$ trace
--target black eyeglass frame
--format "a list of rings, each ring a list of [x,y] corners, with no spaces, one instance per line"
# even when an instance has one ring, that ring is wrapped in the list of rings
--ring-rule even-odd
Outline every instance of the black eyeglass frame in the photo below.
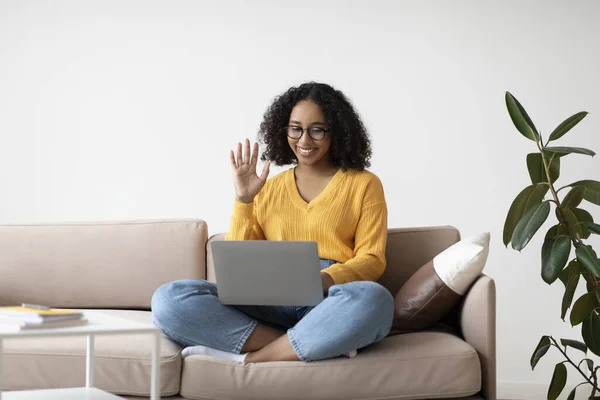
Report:
[[[290,125],[283,128],[283,129],[288,137],[294,140],[300,140],[304,134],[304,132],[306,132],[312,140],[319,141],[323,140],[325,137],[327,133],[331,131],[331,128],[327,128],[327,129],[319,127],[313,126],[307,128],[303,128],[299,126],[295,125]],[[301,130],[301,132],[300,136],[296,137],[290,136],[289,132],[289,128],[292,128],[290,127],[296,128]],[[311,134],[311,130],[314,130],[312,129],[317,129],[321,131],[323,131],[323,137],[319,139],[317,139]]]

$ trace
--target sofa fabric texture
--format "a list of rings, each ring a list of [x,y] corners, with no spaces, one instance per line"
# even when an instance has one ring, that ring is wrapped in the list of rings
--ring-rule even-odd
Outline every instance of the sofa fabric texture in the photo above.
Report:
[[[312,363],[281,362],[247,365],[201,356],[185,357],[183,365],[181,393],[185,398],[221,400],[234,399],[272,400],[289,399],[300,400],[309,398],[342,400],[351,399],[423,399],[467,396],[479,392],[481,385],[481,370],[477,353],[470,345],[451,333],[430,331],[389,337],[360,351],[358,356],[350,359],[343,357]]]

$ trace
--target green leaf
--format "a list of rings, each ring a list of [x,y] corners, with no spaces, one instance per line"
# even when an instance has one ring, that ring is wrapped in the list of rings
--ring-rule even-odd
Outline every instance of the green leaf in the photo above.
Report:
[[[538,185],[531,185],[527,187],[520,192],[512,203],[506,218],[503,233],[503,241],[506,247],[509,244],[515,228],[525,211],[534,206],[541,203],[549,189],[548,185],[536,184]]]
[[[566,347],[571,347],[579,350],[587,354],[587,346],[582,342],[576,340],[566,339],[561,339],[561,344]]]
[[[582,326],[582,337],[589,350],[596,355],[600,357],[600,318],[595,310],[584,319]]]
[[[582,209],[577,209],[563,208],[562,210],[569,225],[573,234],[574,235],[579,238],[587,239],[590,235],[589,230],[586,225],[581,222],[584,222],[578,218],[580,217],[584,220],[592,219],[591,215],[586,211]],[[562,221],[561,214],[559,208],[556,208],[555,212],[557,220]],[[567,236],[569,234],[565,227],[566,232]]]
[[[583,209],[577,208],[572,208],[572,211],[579,222],[592,222],[594,221],[592,215],[587,211]]]
[[[593,218],[591,214],[587,211],[583,209],[576,208],[571,210],[579,222],[575,225],[573,230],[575,234],[579,234],[579,238],[586,239],[592,234],[591,233],[587,225],[587,223],[593,222]]]
[[[574,183],[568,186],[585,186],[585,191],[583,197],[586,200],[596,205],[600,205],[600,182],[593,180],[583,180]]]
[[[563,221],[561,214],[561,210],[570,226],[572,227],[573,226],[579,222],[577,218],[573,212],[570,208],[565,208],[559,209],[558,206],[555,210],[555,214],[557,219],[562,223]]]
[[[585,223],[577,223],[573,229],[574,234],[580,238],[581,239],[588,239],[591,234]]]
[[[546,232],[545,239],[549,239],[562,235],[569,235],[569,233],[567,229],[562,225],[558,224],[553,226]]]
[[[574,294],[580,279],[580,275],[577,275],[568,280],[566,287],[565,292],[563,296],[561,307],[561,319],[564,321],[567,311],[571,305],[573,300]]]
[[[589,231],[600,235],[600,225],[592,222],[589,222],[585,223],[586,227],[590,230]]]
[[[589,371],[589,372],[593,372],[594,364],[593,360],[586,358],[587,359],[583,359],[586,361],[587,367]]]
[[[543,162],[541,153],[529,153],[526,159],[528,170],[532,183],[535,184],[543,182],[547,182],[546,171]],[[551,182],[554,183],[558,178],[560,174],[560,158],[555,157],[550,165],[550,172]]]
[[[570,393],[568,397],[567,396],[567,400],[575,400],[575,398],[577,386],[570,392]]]
[[[514,230],[511,240],[513,249],[521,251],[528,243],[548,217],[550,210],[550,205],[548,201],[546,201],[538,205],[532,207],[524,213]]]
[[[548,392],[547,399],[552,400],[556,400],[561,393],[565,386],[567,378],[567,369],[563,363],[558,363],[560,364],[556,364],[555,368]]]
[[[593,292],[594,290],[594,286],[592,281],[590,280],[586,280],[586,291],[589,292]]]
[[[559,275],[559,279],[563,282],[566,288],[569,280],[575,277],[579,277],[582,273],[582,269],[580,265],[577,260],[578,259],[573,259],[567,266]]]
[[[585,148],[573,147],[564,147],[560,146],[562,147],[545,147],[544,150],[551,153],[568,154],[574,154],[572,153],[587,155],[594,157],[596,153],[593,151]]]
[[[593,248],[589,245],[583,245],[576,249],[576,255],[578,260],[581,265],[591,272],[597,277],[600,277],[600,262],[598,262],[598,258]]]
[[[574,304],[570,314],[570,321],[572,326],[575,326],[581,323],[593,310],[599,306],[596,297],[594,293],[585,293]]]
[[[542,247],[542,273],[541,271],[542,278],[546,283],[551,284],[556,280],[568,261],[571,248],[571,239],[567,235],[562,235],[554,238],[545,240]]]
[[[530,364],[533,371],[539,361],[547,352],[550,347],[550,340],[549,336],[544,335],[546,336],[542,336],[537,346],[532,355],[530,360]]]
[[[539,135],[533,123],[525,110],[519,102],[510,92],[506,92],[505,96],[505,100],[508,111],[512,121],[516,128],[527,138],[536,142],[539,142]]]
[[[567,208],[573,208],[578,207],[582,200],[583,200],[583,196],[585,191],[585,186],[575,186],[566,195],[561,203],[561,206]]]
[[[549,141],[557,140],[565,134],[582,120],[588,113],[584,111],[575,114],[568,118],[564,121],[550,134]]]

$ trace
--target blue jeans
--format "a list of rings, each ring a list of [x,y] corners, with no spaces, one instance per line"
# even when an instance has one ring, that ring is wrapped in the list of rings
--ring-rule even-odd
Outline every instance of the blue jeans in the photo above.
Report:
[[[349,351],[360,349],[383,339],[390,332],[393,316],[394,300],[389,291],[379,284],[371,281],[358,281],[332,286],[324,300],[316,306],[273,306],[225,305],[219,301],[216,284],[203,280],[185,279],[167,283],[158,288],[152,298],[152,321],[169,338],[185,346],[202,345],[229,352],[240,353],[246,341],[259,323],[287,332],[288,337],[299,359],[303,361],[314,361],[340,356]],[[321,259],[321,270],[331,265],[336,261]]]

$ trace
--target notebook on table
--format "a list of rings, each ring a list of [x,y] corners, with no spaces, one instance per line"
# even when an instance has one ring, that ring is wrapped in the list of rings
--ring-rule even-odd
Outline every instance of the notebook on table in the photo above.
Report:
[[[49,328],[54,328],[83,325],[88,322],[84,317],[83,312],[77,310],[46,308],[43,309],[39,308],[19,306],[5,306],[0,308],[0,332],[17,332],[23,330]]]

